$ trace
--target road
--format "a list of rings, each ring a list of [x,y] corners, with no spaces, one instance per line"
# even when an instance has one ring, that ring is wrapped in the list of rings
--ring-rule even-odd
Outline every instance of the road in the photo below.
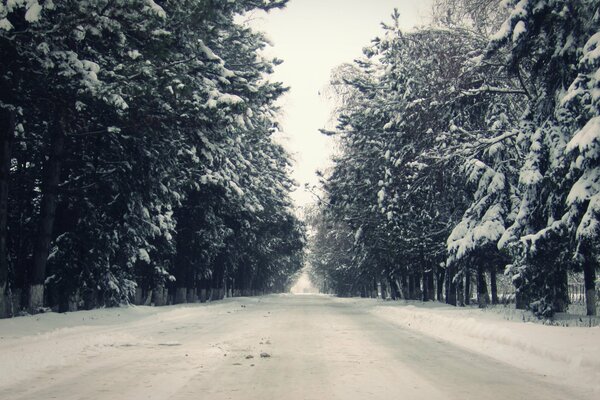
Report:
[[[31,370],[27,378],[16,376],[0,387],[0,399],[94,399],[98,400],[173,399],[249,400],[291,399],[380,399],[385,398],[434,400],[439,399],[476,400],[509,399],[547,400],[585,399],[586,395],[539,376],[397,326],[375,316],[350,301],[342,301],[323,296],[296,296],[291,295],[228,300],[210,305],[185,306],[122,322],[64,329],[51,335],[40,336],[39,342],[31,343],[31,338],[18,349],[14,343],[0,351],[20,355],[12,361],[16,366],[26,357],[35,357],[34,352],[49,352],[54,348],[58,354],[74,354],[58,364]]]

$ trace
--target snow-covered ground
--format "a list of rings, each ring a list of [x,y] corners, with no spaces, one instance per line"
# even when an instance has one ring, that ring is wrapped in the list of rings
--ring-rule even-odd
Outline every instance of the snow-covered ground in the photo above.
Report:
[[[393,396],[405,399],[596,399],[600,393],[597,386],[600,376],[600,328],[566,328],[508,321],[497,313],[429,305],[423,306],[368,300],[286,295],[257,298],[236,298],[214,303],[163,307],[132,307],[61,314],[53,313],[0,321],[0,399],[204,399],[376,399]]]
[[[581,327],[589,322],[583,316],[573,327],[543,325],[532,321],[532,316],[525,312],[508,307],[499,306],[495,309],[459,308],[436,303],[406,302],[399,303],[379,302],[377,306],[369,308],[372,313],[402,327],[407,328],[431,337],[438,338],[471,351],[486,355],[519,368],[548,376],[573,385],[592,389],[600,399],[600,327]],[[567,320],[563,317],[565,325]]]

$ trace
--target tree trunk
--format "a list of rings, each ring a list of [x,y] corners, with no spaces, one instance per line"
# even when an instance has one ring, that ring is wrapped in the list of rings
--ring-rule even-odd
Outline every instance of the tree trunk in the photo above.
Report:
[[[187,288],[183,287],[178,287],[176,288],[175,297],[175,304],[179,304],[186,303],[187,301]]]
[[[197,301],[197,292],[196,288],[188,288],[187,291],[187,300],[186,298],[187,303],[196,303]]]
[[[440,266],[436,266],[437,288],[437,301],[439,302],[443,302],[443,297],[444,277],[444,271]]]
[[[139,282],[136,287],[134,296],[133,303],[135,305],[142,305],[143,303],[143,290],[140,285]]]
[[[529,303],[529,297],[527,296],[525,291],[523,287],[517,289],[515,293],[515,308],[524,310],[528,307]]]
[[[447,266],[446,271],[446,303],[452,305],[457,306],[457,287],[455,279],[455,266]]]
[[[587,245],[583,245],[585,246],[580,246],[583,248],[584,262],[583,266],[586,307],[586,312],[588,316],[595,316],[597,312],[596,307],[596,290],[595,286],[596,276],[596,269],[597,265],[594,261],[594,257],[592,253],[589,249]]]
[[[28,179],[28,161],[26,155],[22,152],[13,155],[17,161],[17,169],[14,173],[16,178],[13,182],[14,186],[11,190],[11,196],[16,206],[15,214],[18,220],[16,229],[11,229],[11,234],[12,244],[15,251],[14,260],[12,260],[12,265],[14,273],[14,278],[10,290],[13,296],[9,308],[12,315],[21,310],[27,305],[28,300],[24,298],[26,293],[27,281],[32,261],[28,254],[29,245],[34,238],[30,237],[26,231],[26,227],[27,221],[34,212],[35,206],[32,204],[31,197],[35,183]]]
[[[477,300],[479,308],[486,308],[489,303],[489,297],[484,269],[482,265],[477,265]]]
[[[409,273],[408,280],[408,299],[413,300],[416,298],[416,287],[415,276],[413,273]]]
[[[470,305],[471,293],[471,271],[469,267],[465,267],[464,280],[464,304],[466,305]]]
[[[410,291],[407,274],[405,273],[404,272],[401,276],[402,296],[404,300],[408,300],[410,297]]]
[[[415,284],[414,288],[415,292],[413,299],[418,300],[422,298],[422,285],[421,287],[422,282],[421,281],[422,273],[418,273],[414,274],[414,280]]]
[[[429,288],[427,276],[427,273],[424,268],[421,274],[422,286],[421,301],[426,302],[428,301],[429,297]]]
[[[435,293],[434,274],[433,269],[431,269],[426,273],[425,278],[428,289],[428,295],[426,300],[424,301],[431,301],[435,300]]]
[[[9,314],[9,306],[11,299],[6,295],[6,291],[5,289],[6,285],[5,284],[1,286],[0,287],[0,318],[4,318],[8,316]]]
[[[400,298],[397,283],[393,276],[388,278],[388,284],[390,288],[391,299],[393,300],[397,300]]]
[[[65,141],[65,128],[63,119],[54,122],[50,150],[50,155],[47,163],[45,167],[43,186],[43,194],[40,207],[40,218],[38,232],[34,248],[33,257],[33,266],[30,274],[29,285],[29,308],[30,312],[35,313],[43,306],[44,294],[44,284],[46,272],[46,267],[55,219],[56,209],[58,201],[58,190],[60,182],[61,167]]]
[[[554,293],[553,308],[554,312],[566,312],[569,303],[568,292],[568,273],[566,268],[561,268],[554,276],[555,278],[553,288]]]
[[[159,285],[152,291],[153,293],[153,302],[155,306],[162,306],[166,305],[167,301],[167,290],[164,286],[160,285]]]
[[[7,300],[5,296],[8,276],[8,260],[7,237],[8,201],[9,177],[10,171],[11,149],[14,136],[15,124],[16,117],[14,110],[2,110],[0,121],[0,318],[5,317],[8,313]]]
[[[464,276],[460,276],[460,279],[457,279],[456,286],[457,298],[457,302],[460,307],[465,306],[465,292],[464,283],[465,281]]]
[[[79,307],[79,303],[80,299],[79,290],[78,290],[73,294],[69,295],[67,299],[67,308],[69,312],[73,312],[78,311]]]
[[[499,301],[497,287],[497,282],[496,269],[495,265],[490,268],[490,276],[491,290],[492,298],[491,300],[493,305],[499,304]]]

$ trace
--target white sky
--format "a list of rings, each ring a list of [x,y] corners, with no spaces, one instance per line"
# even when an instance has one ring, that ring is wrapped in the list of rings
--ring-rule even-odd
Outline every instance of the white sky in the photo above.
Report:
[[[381,34],[381,21],[390,22],[393,9],[398,7],[401,17],[401,26],[406,30],[428,23],[432,0],[290,0],[286,9],[253,15],[253,26],[267,34],[275,46],[267,53],[284,60],[283,64],[278,66],[272,79],[281,81],[292,89],[281,102],[283,136],[282,141],[295,160],[293,176],[300,186],[292,195],[297,207],[314,201],[314,195],[304,190],[305,183],[313,185],[319,181],[314,172],[327,166],[332,150],[332,140],[319,133],[319,129],[327,126],[331,111],[326,101],[319,93],[327,85],[331,70],[344,62],[349,62],[361,56],[362,48],[368,45],[373,38]]]

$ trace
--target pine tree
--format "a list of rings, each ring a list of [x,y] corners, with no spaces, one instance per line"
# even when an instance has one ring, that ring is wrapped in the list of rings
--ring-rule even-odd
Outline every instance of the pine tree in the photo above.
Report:
[[[586,295],[587,315],[596,315],[596,273],[599,268],[598,246],[600,231],[600,121],[600,96],[598,96],[598,88],[600,84],[600,57],[597,52],[600,47],[600,37],[598,8],[595,13],[588,21],[597,29],[589,38],[583,47],[578,64],[578,74],[565,95],[561,100],[557,114],[560,122],[570,127],[575,131],[566,148],[569,171],[566,178],[572,183],[567,198],[567,209],[563,219],[576,245],[576,252],[583,267]]]
[[[519,176],[521,199],[513,224],[506,230],[498,246],[509,251],[514,261],[508,270],[517,286],[518,306],[531,306],[539,315],[548,316],[557,311],[564,311],[568,305],[567,292],[567,270],[574,267],[565,225],[559,221],[566,211],[566,201],[570,186],[565,151],[573,130],[559,121],[555,112],[558,100],[575,78],[577,60],[583,46],[594,30],[593,17],[598,6],[592,1],[569,3],[558,1],[511,1],[510,14],[500,30],[491,40],[488,50],[488,55],[506,51],[509,71],[518,77],[529,98],[528,111],[524,113],[517,141],[526,154]]]
[[[272,142],[270,129],[278,112],[274,102],[286,89],[265,79],[278,61],[264,58],[258,52],[268,44],[263,36],[236,22],[236,16],[255,9],[268,10],[285,6],[286,1],[243,1],[212,3],[191,0],[182,2],[139,0],[115,2],[102,1],[63,3],[13,2],[0,8],[0,50],[7,61],[2,68],[2,105],[17,110],[14,168],[9,176],[16,193],[8,199],[14,206],[9,216],[11,267],[11,287],[28,286],[28,308],[35,312],[45,303],[64,310],[101,305],[115,305],[136,299],[163,304],[169,301],[195,300],[198,283],[210,277],[212,287],[222,291],[224,280],[246,261],[235,250],[234,242],[244,240],[252,250],[259,240],[272,241],[275,234],[289,241],[275,242],[259,262],[268,264],[256,285],[288,275],[300,267],[303,242],[302,227],[290,212],[292,183],[285,173],[288,155]],[[260,223],[280,226],[281,231],[260,236]],[[291,258],[278,268],[282,255],[274,249],[290,248]],[[263,222],[268,204],[273,220]],[[37,219],[22,218],[36,213]]]

